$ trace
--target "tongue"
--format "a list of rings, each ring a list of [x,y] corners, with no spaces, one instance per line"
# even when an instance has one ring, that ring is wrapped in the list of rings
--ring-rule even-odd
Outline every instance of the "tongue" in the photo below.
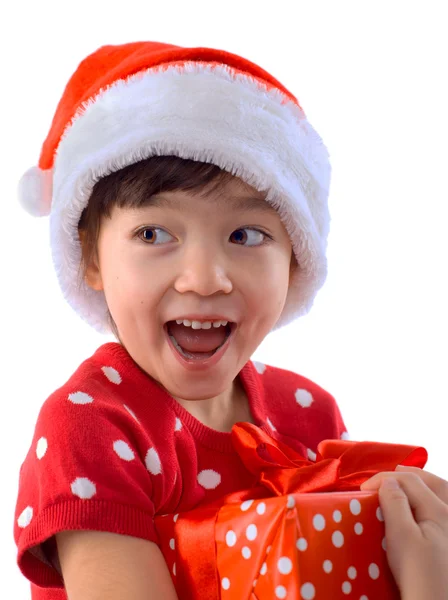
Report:
[[[223,343],[226,337],[226,328],[222,326],[218,328],[204,329],[195,330],[191,328],[175,322],[170,322],[168,326],[170,335],[174,337],[179,345],[185,350],[189,352],[210,352],[214,350]]]

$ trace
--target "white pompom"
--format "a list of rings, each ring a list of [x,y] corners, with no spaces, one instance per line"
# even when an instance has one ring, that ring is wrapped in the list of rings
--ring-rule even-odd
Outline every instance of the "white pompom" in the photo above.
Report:
[[[18,191],[19,201],[22,207],[30,214],[37,217],[42,216],[48,216],[51,210],[52,192],[52,169],[43,170],[35,166],[26,171],[19,182]]]

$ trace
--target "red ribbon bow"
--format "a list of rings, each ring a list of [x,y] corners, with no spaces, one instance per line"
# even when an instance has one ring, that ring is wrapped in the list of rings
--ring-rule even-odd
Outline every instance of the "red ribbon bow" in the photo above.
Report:
[[[218,600],[220,596],[218,576],[216,565],[216,550],[214,536],[214,529],[219,510],[225,503],[237,503],[247,499],[285,495],[291,493],[302,493],[359,490],[360,485],[376,473],[384,471],[394,471],[398,464],[423,468],[428,460],[427,451],[422,447],[394,444],[332,440],[324,440],[318,446],[315,462],[310,461],[283,443],[275,440],[254,425],[247,423],[236,423],[232,429],[232,440],[235,448],[248,470],[257,476],[258,486],[251,489],[228,495],[211,504],[180,515],[176,523],[177,541],[177,588],[182,592],[182,600]]]
[[[258,482],[271,491],[271,495],[279,496],[294,493],[326,492],[359,490],[361,484],[377,473],[387,471],[394,471],[397,465],[424,467],[428,458],[427,451],[422,447],[394,444],[340,440],[323,440],[318,446],[315,462],[310,461],[284,443],[275,440],[254,425],[247,423],[237,423],[232,430],[232,440],[235,448],[248,470],[258,477]]]

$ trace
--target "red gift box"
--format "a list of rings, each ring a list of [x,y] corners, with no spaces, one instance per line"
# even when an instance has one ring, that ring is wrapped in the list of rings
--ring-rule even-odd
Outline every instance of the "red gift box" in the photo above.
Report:
[[[233,443],[247,468],[258,477],[259,485],[255,488],[227,496],[212,505],[203,506],[187,513],[157,517],[155,521],[160,540],[160,546],[171,573],[180,600],[272,600],[277,598],[292,600],[337,600],[349,597],[359,600],[398,600],[400,596],[387,562],[384,524],[377,492],[362,492],[359,488],[362,482],[381,471],[393,471],[398,464],[423,468],[428,458],[426,450],[420,447],[381,443],[326,440],[319,444],[315,463],[306,459],[287,446],[274,440],[254,425],[241,423],[234,426],[232,433]]]

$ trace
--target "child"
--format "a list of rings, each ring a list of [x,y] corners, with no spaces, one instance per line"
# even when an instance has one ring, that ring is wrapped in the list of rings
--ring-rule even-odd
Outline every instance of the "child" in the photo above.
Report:
[[[63,295],[82,318],[102,333],[113,331],[119,343],[105,343],[42,405],[30,450],[21,468],[15,527],[19,567],[32,583],[33,599],[176,599],[171,578],[157,544],[153,522],[155,515],[185,511],[255,483],[233,449],[229,431],[237,421],[250,421],[313,460],[319,441],[348,435],[334,398],[313,382],[294,373],[251,362],[250,357],[269,332],[308,312],[326,276],[326,246],[329,227],[328,198],[330,168],[326,149],[293,95],[268,73],[246,59],[221,51],[146,42],[100,48],[81,63],[64,91],[37,166],[26,173],[20,186],[21,202],[34,215],[50,215],[52,253]]]

